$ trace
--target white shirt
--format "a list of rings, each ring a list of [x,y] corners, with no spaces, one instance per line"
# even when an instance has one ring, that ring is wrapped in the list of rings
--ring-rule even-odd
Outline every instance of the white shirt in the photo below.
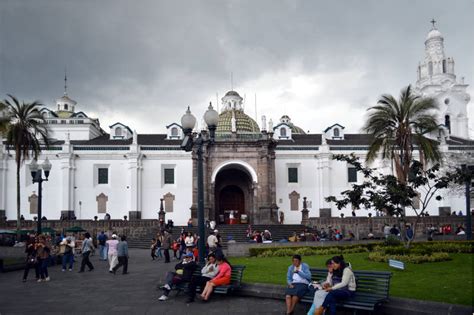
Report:
[[[212,234],[208,236],[207,241],[209,247],[216,247],[217,245],[218,240],[216,236]]]

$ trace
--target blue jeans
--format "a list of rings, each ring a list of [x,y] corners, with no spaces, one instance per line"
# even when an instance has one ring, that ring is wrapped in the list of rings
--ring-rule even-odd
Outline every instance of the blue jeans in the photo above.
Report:
[[[329,292],[324,301],[322,305],[325,309],[329,309],[331,315],[336,315],[336,306],[337,302],[351,297],[354,295],[354,291],[351,291],[346,288],[340,288],[342,289],[337,289]]]
[[[101,260],[107,260],[108,250],[107,251],[107,246],[103,245],[99,245],[99,255]]]
[[[161,247],[157,247],[156,252],[156,256],[159,258],[163,258],[163,253],[162,255]]]
[[[68,253],[70,254],[64,254],[62,258],[62,269],[66,269],[67,264],[69,264],[69,269],[71,269],[73,268],[74,258],[73,260],[74,256],[72,253]]]
[[[47,268],[49,264],[49,256],[48,258],[42,259],[38,259],[39,274],[41,279],[45,279],[45,278],[49,277]]]

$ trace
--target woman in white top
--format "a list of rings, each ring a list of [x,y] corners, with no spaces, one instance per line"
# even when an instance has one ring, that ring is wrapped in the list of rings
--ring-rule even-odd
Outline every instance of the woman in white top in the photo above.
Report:
[[[347,266],[342,256],[335,256],[332,258],[333,272],[333,277],[341,277],[341,282],[334,285],[325,289],[328,293],[321,307],[316,310],[314,314],[318,315],[322,315],[326,309],[329,309],[331,315],[336,315],[336,306],[337,302],[354,296],[356,289],[356,282],[354,274],[349,266]]]
[[[188,232],[186,237],[185,238],[185,244],[187,248],[191,248],[194,247],[194,238],[191,232]]]
[[[326,266],[328,270],[328,272],[327,277],[325,281],[321,283],[314,283],[310,284],[316,289],[314,296],[313,303],[310,309],[307,314],[308,315],[313,315],[316,309],[317,309],[322,306],[323,303],[325,298],[328,293],[325,289],[332,286],[336,283],[338,282],[336,277],[336,280],[334,283],[333,279],[333,272],[332,259],[330,259],[326,261]]]
[[[112,234],[112,239],[106,241],[106,245],[108,250],[109,272],[113,274],[113,269],[118,263],[117,247],[118,243],[117,236],[116,234]]]

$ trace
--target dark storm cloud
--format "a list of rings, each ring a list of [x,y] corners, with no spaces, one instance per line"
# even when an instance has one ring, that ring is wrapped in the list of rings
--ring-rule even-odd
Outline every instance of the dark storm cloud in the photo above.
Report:
[[[473,70],[474,32],[471,24],[474,10],[474,2],[470,1],[225,1],[5,1],[0,2],[0,94],[12,93],[25,100],[39,99],[50,106],[62,92],[64,65],[68,69],[69,95],[79,102],[78,109],[97,115],[105,125],[120,120],[141,132],[162,132],[165,124],[179,119],[186,105],[191,105],[197,115],[201,115],[208,100],[214,101],[216,92],[222,96],[230,87],[230,72],[234,73],[234,88],[251,100],[256,92],[259,100],[259,113],[277,118],[286,111],[299,126],[317,132],[337,120],[354,132],[359,127],[366,107],[374,103],[380,94],[386,92],[397,94],[402,87],[415,81],[416,66],[423,57],[423,44],[432,16],[439,20],[439,28],[444,35],[447,55],[455,57],[457,76],[465,76],[467,83],[474,84]],[[247,111],[253,115],[253,102],[248,101]]]

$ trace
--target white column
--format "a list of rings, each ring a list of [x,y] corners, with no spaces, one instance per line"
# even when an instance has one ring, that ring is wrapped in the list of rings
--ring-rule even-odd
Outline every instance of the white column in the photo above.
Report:
[[[132,153],[128,155],[129,181],[129,190],[128,207],[129,211],[136,211],[140,212],[142,208],[142,176],[141,172],[142,166],[141,160],[143,155],[136,153]]]
[[[74,211],[74,172],[73,168],[74,164],[74,155],[72,151],[72,147],[68,139],[67,139],[62,147],[62,151],[59,155],[60,164],[61,188],[60,197],[61,195],[61,211]],[[80,219],[79,214],[75,214],[77,218]]]

